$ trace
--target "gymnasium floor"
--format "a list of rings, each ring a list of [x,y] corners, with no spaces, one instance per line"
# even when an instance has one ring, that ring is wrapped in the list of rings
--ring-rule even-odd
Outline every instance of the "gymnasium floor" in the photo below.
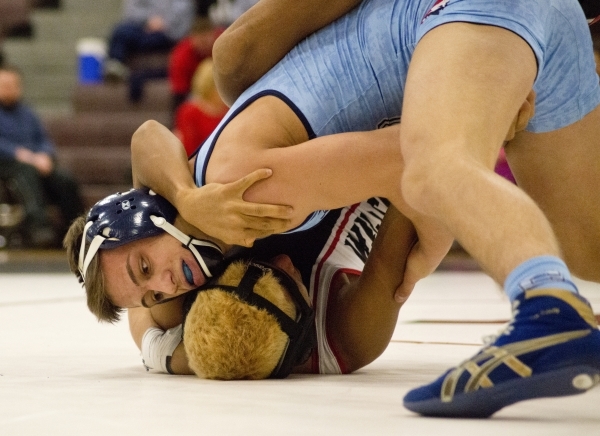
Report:
[[[98,324],[86,308],[82,291],[74,278],[66,273],[61,256],[19,257],[0,251],[0,436],[57,435],[333,435],[507,435],[600,435],[600,387],[577,397],[529,401],[506,408],[487,420],[432,419],[419,417],[402,408],[402,398],[409,389],[428,382],[449,368],[477,351],[483,335],[496,333],[509,318],[509,306],[498,287],[482,273],[461,266],[462,271],[440,271],[421,282],[404,308],[391,344],[377,361],[355,374],[346,376],[293,376],[286,380],[250,382],[229,382],[207,381],[190,376],[172,376],[148,373],[142,368],[140,355],[128,334],[126,321],[113,326]],[[581,282],[581,292],[591,300],[596,313],[600,313],[600,286]]]

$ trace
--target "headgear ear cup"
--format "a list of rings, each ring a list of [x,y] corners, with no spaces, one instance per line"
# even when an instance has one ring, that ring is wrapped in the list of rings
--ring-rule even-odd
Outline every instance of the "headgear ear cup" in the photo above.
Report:
[[[168,222],[173,223],[178,211],[165,199],[146,188],[143,189],[133,189],[124,193],[118,193],[111,195],[96,203],[90,210],[86,221],[91,224],[87,229],[85,236],[88,243],[92,241],[95,236],[101,235],[108,239],[103,243],[103,248],[108,249],[117,247],[136,240],[161,234],[163,230],[153,224],[151,219],[152,215],[164,218]]]
[[[166,199],[147,188],[133,189],[124,193],[117,193],[109,196],[98,202],[93,206],[88,214],[79,254],[79,271],[84,281],[87,268],[99,249],[108,249],[115,248],[134,241],[162,234],[165,231],[180,240],[185,247],[190,249],[201,266],[204,273],[208,278],[212,276],[211,270],[217,267],[223,260],[223,253],[217,245],[209,241],[195,239],[182,233],[172,225],[177,215],[177,210]],[[89,247],[86,253],[86,247],[89,243]]]

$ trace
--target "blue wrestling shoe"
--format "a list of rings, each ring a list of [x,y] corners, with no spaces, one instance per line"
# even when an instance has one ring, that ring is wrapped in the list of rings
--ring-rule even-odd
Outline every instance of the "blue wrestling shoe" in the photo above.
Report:
[[[411,411],[428,416],[476,418],[488,417],[497,411],[516,402],[534,398],[564,396],[583,393],[600,382],[600,331],[590,306],[585,299],[568,291],[551,289],[539,289],[525,292],[513,302],[513,317],[511,323],[496,339],[494,343],[486,346],[475,356],[447,372],[431,384],[410,391],[404,398],[404,406]]]

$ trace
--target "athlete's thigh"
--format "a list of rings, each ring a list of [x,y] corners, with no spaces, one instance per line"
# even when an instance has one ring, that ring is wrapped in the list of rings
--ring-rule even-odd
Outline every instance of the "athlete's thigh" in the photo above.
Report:
[[[563,253],[569,266],[576,275],[589,280],[600,281],[600,105],[580,121],[553,132],[535,134],[528,132],[521,132],[506,148],[507,159],[518,183],[539,205],[549,219],[560,242]]]
[[[426,160],[437,157],[447,161],[462,153],[491,168],[499,149],[518,110],[531,89],[536,73],[536,62],[534,54],[525,41],[510,31],[499,27],[464,23],[448,23],[435,28],[427,33],[418,43],[409,67],[402,113],[402,129],[401,140],[403,152],[408,163],[413,158],[422,157],[426,146]]]

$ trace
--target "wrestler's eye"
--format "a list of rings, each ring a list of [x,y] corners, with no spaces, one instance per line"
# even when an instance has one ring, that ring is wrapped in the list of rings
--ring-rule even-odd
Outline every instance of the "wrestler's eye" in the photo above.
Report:
[[[149,267],[146,261],[142,259],[140,268],[143,275],[148,275],[149,271]]]

